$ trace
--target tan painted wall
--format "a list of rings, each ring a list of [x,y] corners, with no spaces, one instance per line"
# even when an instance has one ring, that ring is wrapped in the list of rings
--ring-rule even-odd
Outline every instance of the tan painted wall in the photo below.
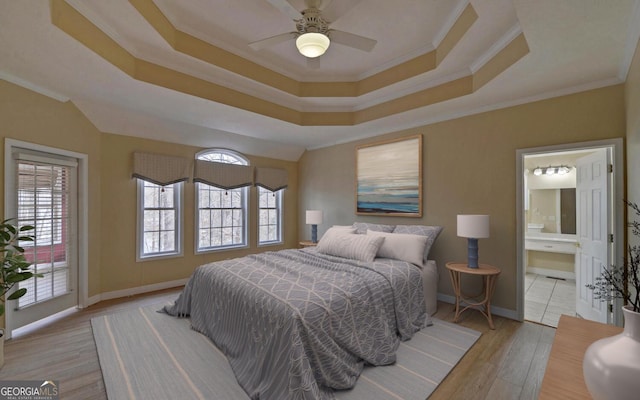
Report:
[[[385,135],[381,137],[306,152],[301,159],[299,169],[300,195],[300,210],[311,208],[324,209],[325,221],[319,228],[320,235],[332,224],[347,224],[356,220],[379,223],[442,225],[444,229],[430,255],[438,262],[440,273],[440,292],[452,295],[451,285],[444,266],[447,261],[462,260],[466,257],[466,244],[464,239],[456,237],[456,215],[462,213],[485,213],[491,215],[491,238],[479,240],[481,262],[490,263],[502,269],[494,299],[495,306],[516,310],[516,208],[515,169],[517,149],[620,137],[625,136],[625,113],[623,84],[605,88],[479,114]],[[423,133],[423,199],[424,215],[422,219],[393,217],[356,217],[354,210],[354,154],[356,146],[384,139],[407,136]],[[306,237],[308,229],[302,220],[298,224],[302,239]]]
[[[102,292],[108,292],[180,279],[188,277],[197,266],[208,262],[237,257],[265,250],[276,250],[293,247],[297,247],[297,181],[297,163],[245,155],[250,161],[251,165],[287,169],[289,176],[289,186],[284,195],[285,214],[284,219],[284,232],[285,244],[277,246],[257,247],[257,213],[256,188],[251,188],[250,192],[249,233],[250,248],[240,250],[226,251],[195,255],[194,244],[194,221],[195,217],[194,202],[195,185],[191,182],[184,185],[184,253],[183,257],[136,262],[136,180],[131,178],[133,151],[141,151],[194,158],[200,148],[113,134],[103,133],[101,146],[102,166],[101,181],[103,205],[101,219],[102,244],[103,248],[100,271]]]
[[[136,181],[131,179],[132,153],[137,150],[193,157],[201,148],[99,132],[71,102],[62,103],[0,79],[0,137],[15,139],[87,154],[89,162],[89,288],[88,293],[89,297],[104,293],[185,278],[200,264],[261,251],[297,247],[297,219],[298,213],[297,190],[297,163],[247,155],[252,165],[287,169],[289,176],[289,187],[285,192],[284,245],[257,247],[256,188],[250,190],[250,247],[242,250],[210,253],[196,256],[194,252],[194,183],[185,184],[184,213],[185,220],[184,257],[155,261],[135,262],[136,209]],[[0,160],[0,214],[4,209],[4,160]],[[5,157],[2,150],[0,157]]]
[[[3,150],[5,137],[75,152],[88,154],[89,178],[89,215],[88,226],[89,232],[88,269],[89,297],[101,292],[100,271],[100,254],[102,249],[100,223],[100,211],[102,203],[100,188],[100,179],[101,159],[100,146],[101,134],[71,102],[62,103],[0,79],[0,136],[3,140]],[[0,213],[4,214],[4,149],[0,154],[0,178],[2,182],[0,186]]]

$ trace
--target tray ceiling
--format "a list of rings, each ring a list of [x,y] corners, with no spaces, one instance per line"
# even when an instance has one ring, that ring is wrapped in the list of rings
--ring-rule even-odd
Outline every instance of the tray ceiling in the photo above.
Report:
[[[207,147],[224,145],[249,153],[296,160],[304,149],[345,142],[509,105],[623,82],[638,38],[638,1],[526,0],[431,1],[399,0],[324,0],[321,6],[335,18],[330,27],[378,40],[374,50],[366,52],[333,43],[322,57],[311,63],[298,53],[292,40],[254,52],[248,43],[295,29],[295,23],[266,0],[109,0],[58,0],[34,2],[0,1],[0,77],[62,99],[71,99],[101,131],[167,140]],[[298,11],[306,8],[304,0],[289,0]]]

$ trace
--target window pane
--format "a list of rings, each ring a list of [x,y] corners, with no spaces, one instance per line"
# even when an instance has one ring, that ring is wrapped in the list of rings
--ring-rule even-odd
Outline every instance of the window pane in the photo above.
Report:
[[[146,254],[151,253],[155,253],[159,251],[159,243],[158,236],[156,232],[145,232],[144,235],[144,253]]]
[[[153,208],[158,207],[159,203],[159,190],[157,186],[149,186],[150,184],[146,183],[144,189],[144,208]]]
[[[171,208],[173,207],[174,197],[174,192],[172,186],[165,186],[167,187],[160,188],[159,191],[159,207],[162,208]]]
[[[172,231],[162,231],[160,237],[160,251],[163,252],[167,252],[174,251],[175,249],[175,233]]]
[[[209,188],[208,191],[210,192],[211,200],[209,207],[214,208],[218,208],[222,207],[222,197],[224,194],[224,192],[218,189]]]
[[[203,208],[205,207],[209,207],[210,205],[210,191],[205,189],[206,190],[198,190],[199,202],[199,207]],[[197,187],[200,188],[205,185],[203,185],[199,183],[198,182]]]
[[[221,197],[221,207],[224,208],[230,208],[232,205],[231,197],[228,192],[225,192]]]
[[[212,210],[211,213],[211,226],[214,227],[221,227],[223,226],[222,217],[222,210]]]

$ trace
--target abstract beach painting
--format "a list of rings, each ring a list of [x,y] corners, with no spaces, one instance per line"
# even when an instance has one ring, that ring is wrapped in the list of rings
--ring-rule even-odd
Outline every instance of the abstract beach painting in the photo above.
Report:
[[[356,201],[356,213],[360,215],[376,215],[422,217],[422,135],[407,138],[368,145],[358,147],[356,151],[357,164]]]

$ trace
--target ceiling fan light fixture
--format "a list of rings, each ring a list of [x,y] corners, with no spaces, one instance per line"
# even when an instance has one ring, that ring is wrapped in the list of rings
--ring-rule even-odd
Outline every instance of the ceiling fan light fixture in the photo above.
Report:
[[[321,33],[312,32],[308,32],[301,35],[296,39],[296,45],[300,53],[304,56],[310,58],[315,58],[320,56],[325,53],[328,48],[330,44],[329,38],[325,35]]]

